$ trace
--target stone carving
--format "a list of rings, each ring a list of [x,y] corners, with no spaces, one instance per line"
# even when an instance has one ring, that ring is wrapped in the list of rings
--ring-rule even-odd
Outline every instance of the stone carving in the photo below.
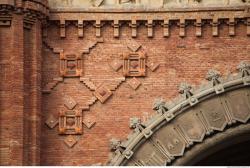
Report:
[[[138,126],[136,125],[141,123],[141,119],[134,117],[135,118],[130,118],[130,126],[128,127],[135,129],[135,128]]]
[[[246,123],[250,118],[250,92],[248,86],[243,83],[242,77],[249,74],[249,66],[243,62],[238,68],[240,71],[238,76],[234,75],[230,77],[219,79],[220,75],[215,71],[210,71],[207,76],[212,83],[214,80],[215,85],[221,84],[226,91],[220,96],[215,96],[216,91],[212,88],[215,86],[210,84],[195,91],[193,91],[190,85],[183,83],[179,91],[184,94],[186,99],[176,99],[172,106],[166,107],[166,102],[160,99],[155,102],[153,109],[157,110],[158,114],[149,121],[138,124],[132,124],[136,126],[136,130],[140,131],[139,133],[135,131],[129,135],[127,140],[120,143],[126,144],[123,151],[129,151],[133,156],[126,157],[122,151],[116,150],[116,153],[109,165],[123,165],[124,163],[131,166],[136,165],[143,166],[141,165],[151,166],[171,164],[176,158],[176,156],[183,156],[186,148],[190,148],[195,142],[203,142],[206,136],[212,136],[211,132],[217,133],[220,131],[224,131],[228,126],[232,125],[238,121],[244,123]],[[192,105],[186,100],[193,97],[204,101],[197,102],[198,105],[191,107]],[[166,118],[165,114],[173,115],[173,117],[163,124],[162,124]],[[145,130],[152,131],[149,139],[146,135]],[[139,143],[134,144],[135,141]],[[244,72],[245,67],[247,70]],[[215,95],[212,98],[211,95]]]
[[[222,131],[226,127],[227,123],[227,119],[225,115],[226,112],[224,107],[221,103],[221,102],[215,99],[211,100],[207,100],[210,102],[205,105],[202,106],[203,111],[202,109],[201,111],[205,118],[207,123],[209,124],[210,128],[215,130]]]
[[[161,130],[160,131],[160,132],[155,135],[155,138],[159,140],[170,155],[170,156],[174,157],[177,156],[182,156],[184,152],[185,146],[185,142],[178,133],[175,129],[174,127],[167,127]],[[161,134],[159,133],[164,133],[164,136],[160,136]]]
[[[74,7],[83,8],[99,7],[100,8],[111,8],[120,7],[126,9],[126,7],[137,7],[138,9],[138,4],[142,9],[142,7],[151,8],[168,8],[166,9],[173,8],[180,8],[189,7],[189,8],[194,6],[198,7],[202,7],[207,4],[207,7],[215,7],[213,6],[221,7],[237,5],[242,5],[249,4],[250,2],[249,0],[224,0],[220,1],[210,0],[202,1],[204,0],[159,0],[156,2],[153,0],[91,0],[87,1],[83,0],[49,0],[49,4],[51,8],[60,8],[64,7],[65,8],[69,7],[74,8]]]
[[[220,76],[221,76],[219,72],[215,70],[209,70],[207,74],[206,79],[212,82],[212,84],[214,87],[217,94],[219,94],[223,92],[224,92],[223,84],[222,86],[221,83]]]
[[[166,103],[161,97],[160,99],[156,99],[153,105],[153,110],[157,111],[159,114],[163,114],[167,112],[168,110]]]
[[[206,130],[202,124],[202,123],[199,119],[197,115],[198,114],[194,112],[196,111],[191,111],[193,112],[186,113],[181,116],[181,117],[176,120],[176,123],[178,123],[178,125],[189,142],[202,142],[206,134]]]
[[[193,98],[193,93],[191,92],[192,88],[190,85],[185,82],[183,83],[181,83],[179,87],[179,93],[183,95],[185,98],[189,100],[190,105],[192,105],[192,106],[198,103],[198,99],[194,97]]]
[[[117,139],[113,138],[110,140],[110,146],[111,150],[115,150],[119,148],[118,147],[121,145],[121,141]]]
[[[250,116],[250,110],[249,112],[250,106],[250,98],[249,93],[245,90],[240,91],[235,93],[227,93],[226,100],[226,107],[228,107],[231,115],[230,116],[234,121],[238,121],[244,123],[245,123],[249,120]],[[233,105],[234,103],[238,105]]]
[[[244,83],[244,85],[250,85],[250,64],[246,62],[241,62],[239,66],[237,68],[240,72],[240,74]]]

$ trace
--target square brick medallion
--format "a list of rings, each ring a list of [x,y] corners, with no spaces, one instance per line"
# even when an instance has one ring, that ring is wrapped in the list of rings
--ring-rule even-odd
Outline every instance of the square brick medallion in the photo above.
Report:
[[[60,113],[59,120],[59,134],[69,135],[82,134],[83,131],[82,126],[82,112],[73,110],[63,111],[63,109]]]
[[[124,55],[123,72],[124,76],[129,77],[139,77],[146,76],[146,58],[144,54],[142,53],[131,53],[125,56]]]

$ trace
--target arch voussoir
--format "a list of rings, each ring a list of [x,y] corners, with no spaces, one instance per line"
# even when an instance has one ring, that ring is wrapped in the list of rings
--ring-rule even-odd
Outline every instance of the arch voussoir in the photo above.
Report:
[[[197,143],[201,144],[207,137],[219,134],[237,123],[239,125],[248,122],[250,117],[250,93],[249,84],[246,79],[250,73],[244,73],[250,71],[250,66],[246,66],[238,74],[222,80],[218,74],[216,74],[209,78],[211,82],[208,86],[197,91],[193,91],[191,86],[185,83],[181,85],[180,92],[184,96],[172,106],[167,106],[167,103],[161,100],[155,103],[154,109],[159,113],[149,121],[142,123],[138,123],[133,132],[126,141],[117,146],[115,155],[109,164],[112,165],[136,165],[140,166],[144,165],[153,166],[169,165],[177,158],[183,157],[187,149],[192,147]],[[126,151],[130,151],[130,156],[126,155]]]

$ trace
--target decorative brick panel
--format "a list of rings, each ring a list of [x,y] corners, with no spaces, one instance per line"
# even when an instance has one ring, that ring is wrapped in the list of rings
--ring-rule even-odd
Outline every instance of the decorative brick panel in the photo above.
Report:
[[[59,132],[60,134],[73,135],[78,134],[82,134],[83,129],[82,128],[82,112],[74,110],[69,110],[67,111],[63,110],[60,112],[59,121]]]
[[[82,61],[81,56],[77,56],[74,54],[67,54],[61,53],[60,56],[60,70],[61,76],[66,77],[78,77],[82,76],[83,71],[82,68]]]
[[[129,54],[124,56],[123,68],[123,72],[124,76],[131,77],[137,77],[146,76],[146,57],[144,53],[131,53]]]

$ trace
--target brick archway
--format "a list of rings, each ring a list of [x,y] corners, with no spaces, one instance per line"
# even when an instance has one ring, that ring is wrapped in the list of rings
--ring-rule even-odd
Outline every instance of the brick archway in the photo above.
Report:
[[[154,108],[158,113],[149,121],[142,124],[138,123],[133,132],[126,141],[117,144],[115,148],[116,150],[112,159],[109,163],[110,165],[149,166],[159,166],[176,164],[180,165],[185,162],[185,153],[193,149],[198,144],[202,147],[205,140],[217,136],[225,137],[229,135],[224,132],[233,128],[240,132],[241,132],[241,125],[250,125],[245,123],[247,123],[250,117],[250,100],[249,77],[244,70],[236,76],[221,80],[216,80],[219,78],[213,78],[217,75],[212,75],[211,83],[205,87],[195,91],[191,91],[191,87],[187,85],[182,85],[180,91],[184,96],[171,106],[166,105],[166,103],[162,101],[157,101],[154,106]],[[212,141],[217,142],[216,138]],[[181,157],[183,161],[179,161]],[[244,129],[248,131],[250,129]]]

